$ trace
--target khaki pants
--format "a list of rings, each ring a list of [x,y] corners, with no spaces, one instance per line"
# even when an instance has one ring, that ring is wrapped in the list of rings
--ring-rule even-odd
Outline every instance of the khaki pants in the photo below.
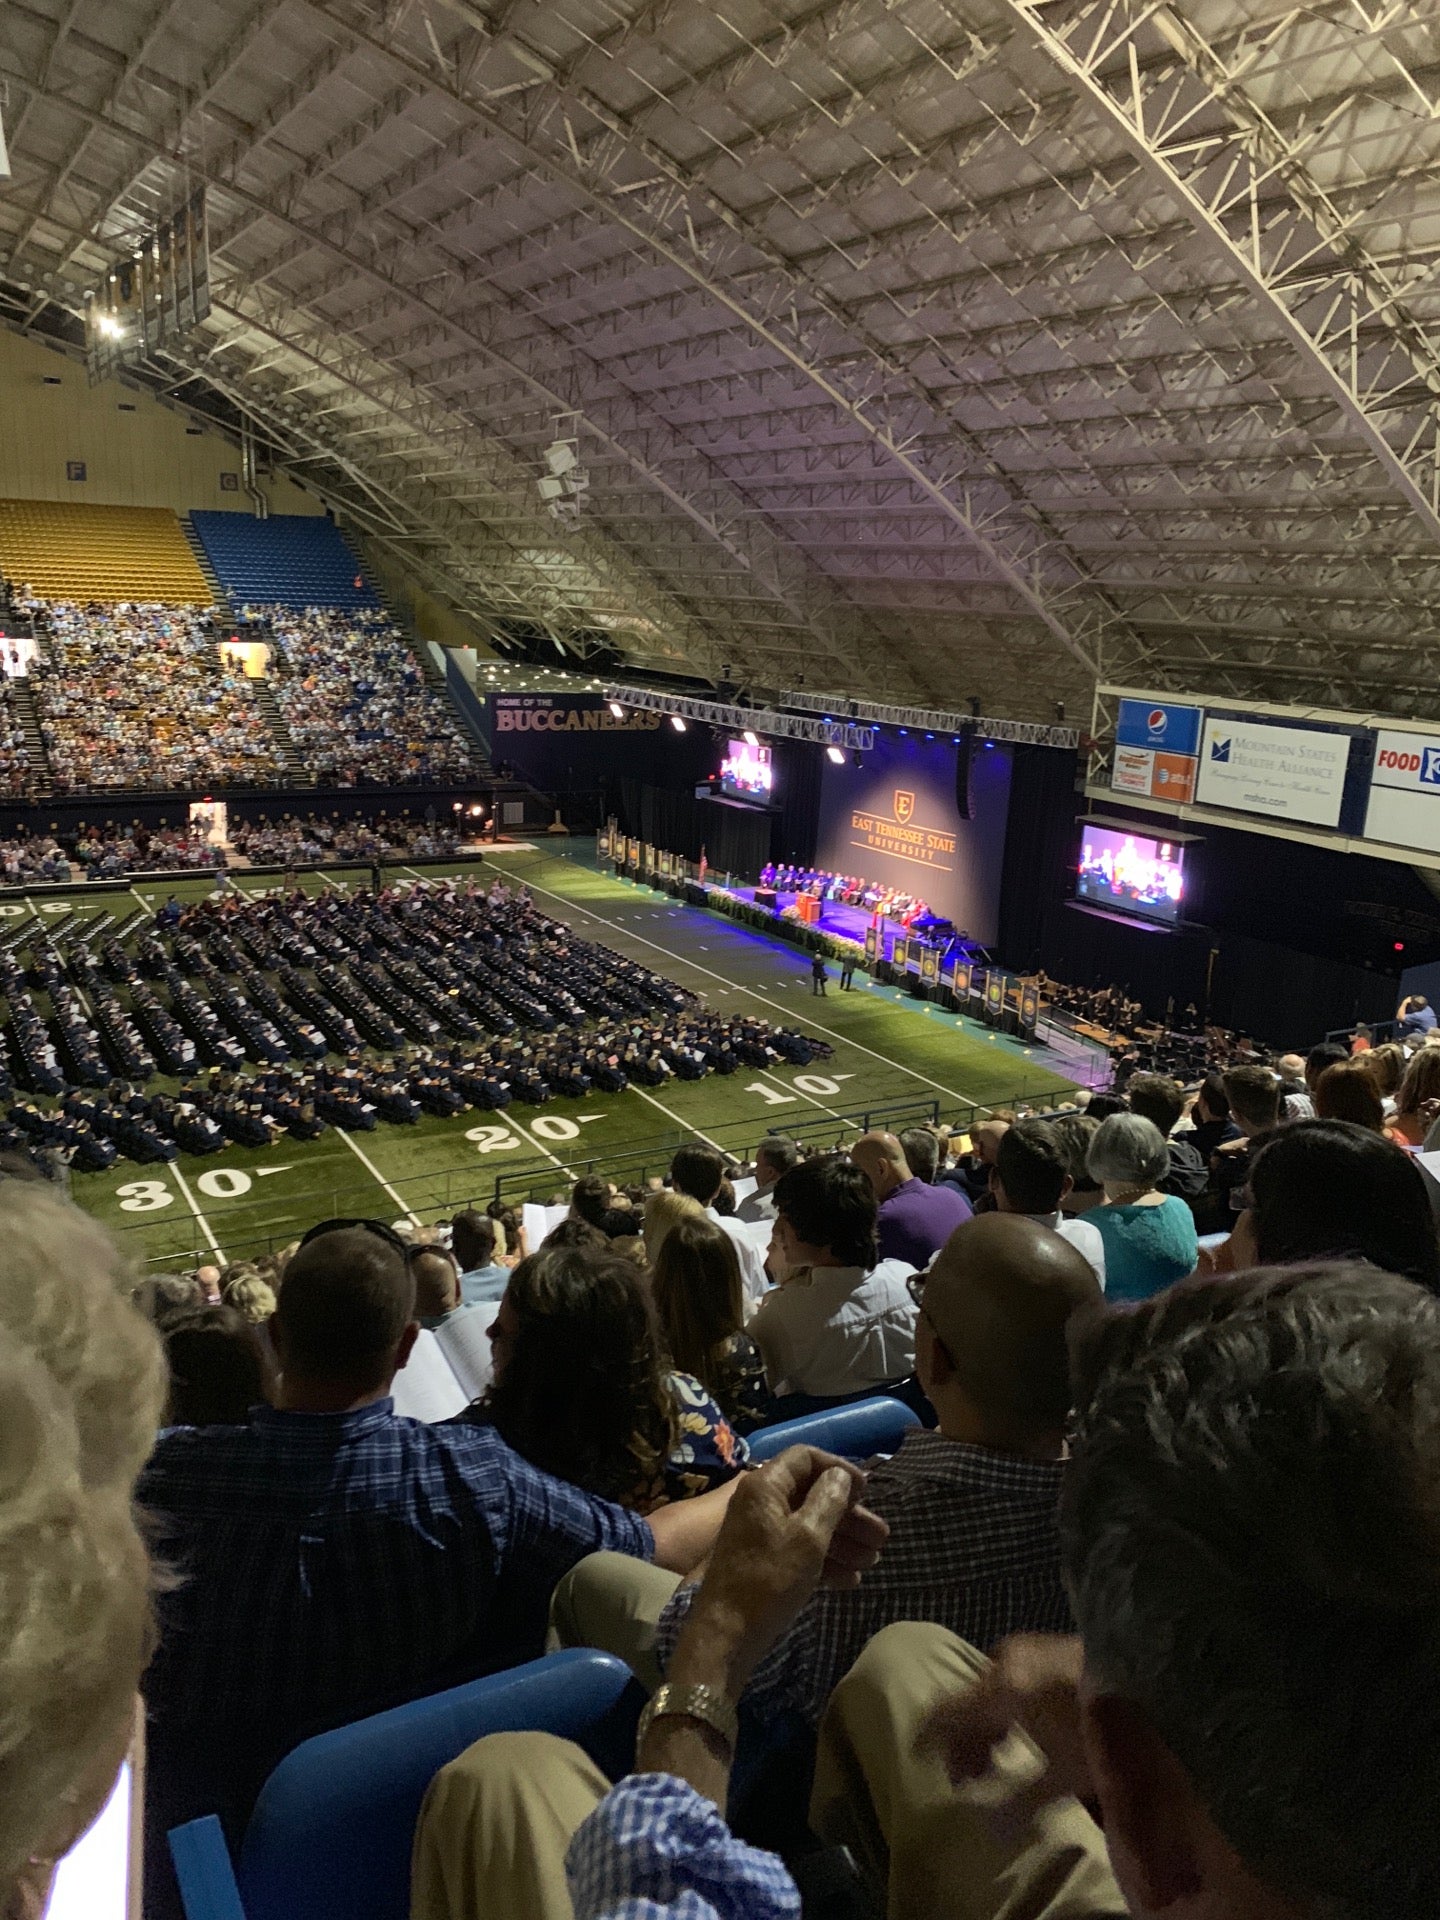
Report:
[[[816,1833],[833,1844],[847,1844],[877,1883],[887,1884],[890,1920],[1125,1920],[1128,1910],[1113,1877],[1098,1827],[1074,1800],[1034,1807],[1025,1792],[1040,1770],[1035,1750],[1017,1735],[1000,1753],[995,1778],[955,1792],[937,1761],[915,1756],[915,1732],[932,1703],[964,1692],[985,1668],[982,1656],[942,1628],[904,1623],[876,1635],[834,1694],[822,1728],[811,1817]],[[607,1790],[609,1784],[578,1747],[546,1734],[501,1734],[479,1741],[439,1774],[427,1794],[415,1845],[411,1920],[574,1920],[563,1872],[569,1840]]]
[[[417,1830],[412,1863],[411,1920],[574,1920],[563,1864],[570,1839],[611,1785],[577,1745],[544,1733],[503,1733],[479,1740],[438,1774],[428,1790]]]
[[[892,1624],[872,1639],[833,1695],[822,1724],[809,1820],[817,1835],[835,1845],[846,1844],[876,1883],[887,1885],[889,1920],[1121,1920],[1129,1911],[1111,1872],[1102,1834],[1088,1813],[1073,1798],[1037,1806],[1025,1794],[1042,1767],[1035,1748],[1017,1733],[999,1749],[993,1776],[956,1791],[938,1759],[917,1757],[914,1744],[921,1721],[935,1702],[962,1695],[985,1670],[985,1659],[956,1636],[932,1624]]]
[[[625,1661],[648,1692],[654,1692],[663,1681],[655,1651],[658,1624],[665,1607],[682,1582],[678,1577],[632,1556],[604,1551],[587,1557],[559,1582],[552,1597],[547,1651],[577,1647],[598,1648]]]

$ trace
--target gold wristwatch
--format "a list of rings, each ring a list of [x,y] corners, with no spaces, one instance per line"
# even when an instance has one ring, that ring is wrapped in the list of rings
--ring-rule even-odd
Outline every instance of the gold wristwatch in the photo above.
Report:
[[[706,1684],[675,1685],[666,1683],[660,1686],[642,1711],[637,1732],[637,1749],[643,1742],[653,1722],[663,1718],[684,1718],[697,1721],[709,1727],[723,1739],[732,1755],[735,1750],[738,1732],[738,1715],[735,1707],[721,1689]]]

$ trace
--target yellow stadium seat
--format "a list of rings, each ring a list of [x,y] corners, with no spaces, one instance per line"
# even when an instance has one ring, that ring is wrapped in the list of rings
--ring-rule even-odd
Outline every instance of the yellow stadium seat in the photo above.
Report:
[[[214,597],[188,545],[176,515],[171,510],[88,505],[79,503],[0,500],[0,569],[15,585],[29,585],[43,598],[89,601],[134,601],[207,606]]]

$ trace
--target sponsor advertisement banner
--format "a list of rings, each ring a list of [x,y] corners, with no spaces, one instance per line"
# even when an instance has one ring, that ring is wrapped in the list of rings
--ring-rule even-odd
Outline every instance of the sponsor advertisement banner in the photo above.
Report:
[[[1367,839],[1440,853],[1440,732],[1430,735],[1381,730],[1377,736],[1364,832]]]
[[[1347,733],[1272,725],[1210,714],[1205,720],[1196,798],[1204,804],[1331,828],[1339,823],[1352,736]]]

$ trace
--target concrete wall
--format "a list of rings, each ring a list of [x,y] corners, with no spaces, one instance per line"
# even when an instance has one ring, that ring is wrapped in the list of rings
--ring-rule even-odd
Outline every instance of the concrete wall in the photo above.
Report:
[[[197,508],[250,512],[246,494],[222,489],[221,474],[240,475],[240,449],[214,430],[187,431],[191,421],[147,393],[113,378],[91,388],[83,363],[58,350],[0,327],[0,497],[170,508],[181,513]],[[321,501],[282,476],[273,476],[263,484],[275,513],[321,514]],[[82,482],[67,479],[67,462],[83,461],[87,478]]]

